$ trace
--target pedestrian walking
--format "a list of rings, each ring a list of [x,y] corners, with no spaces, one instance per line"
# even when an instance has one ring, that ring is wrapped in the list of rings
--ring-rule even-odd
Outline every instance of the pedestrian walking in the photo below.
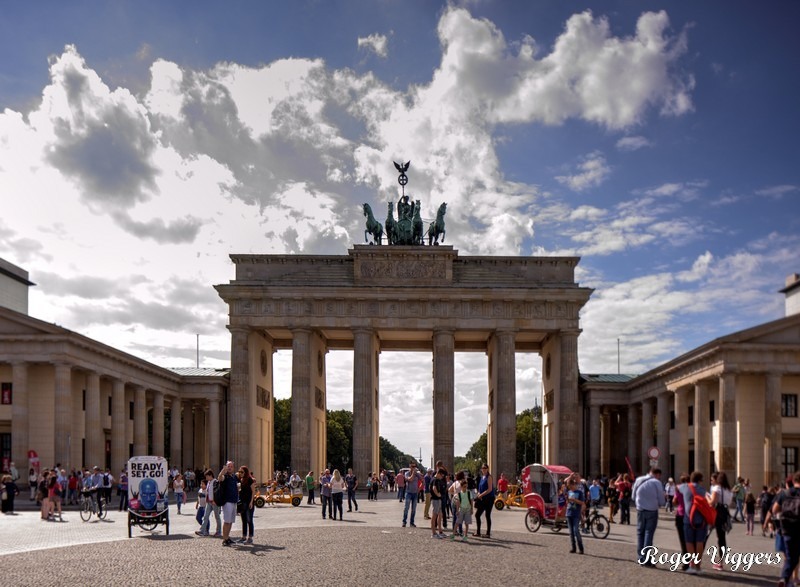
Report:
[[[655,566],[652,562],[646,561],[644,553],[645,547],[652,546],[654,536],[658,521],[658,512],[660,508],[665,506],[666,502],[663,485],[660,480],[661,474],[660,468],[654,467],[647,474],[636,479],[632,491],[632,496],[637,512],[637,554],[640,564],[647,566]]]

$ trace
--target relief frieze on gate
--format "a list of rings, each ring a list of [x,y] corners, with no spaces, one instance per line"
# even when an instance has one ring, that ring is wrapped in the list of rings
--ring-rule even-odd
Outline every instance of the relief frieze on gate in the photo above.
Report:
[[[573,302],[566,302],[483,300],[459,301],[435,300],[362,300],[358,301],[338,300],[300,300],[296,299],[282,300],[257,300],[245,299],[236,301],[235,306],[238,315],[274,317],[313,317],[318,316],[341,317],[397,318],[438,318],[504,320],[572,320],[578,317],[579,305]]]

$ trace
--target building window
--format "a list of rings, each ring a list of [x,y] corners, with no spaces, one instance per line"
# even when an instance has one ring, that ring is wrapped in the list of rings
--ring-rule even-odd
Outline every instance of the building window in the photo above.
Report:
[[[2,405],[12,405],[12,382],[2,382],[0,385],[0,394],[2,397]]]
[[[671,430],[675,429],[675,411],[671,409],[670,414],[670,428]]]
[[[11,433],[0,433],[0,460],[2,463],[3,471],[6,471],[10,469],[11,457],[11,442],[12,438]]]
[[[792,476],[797,471],[798,467],[797,459],[798,451],[798,447],[783,447],[783,466],[784,470],[783,477],[786,478]]]
[[[694,424],[694,406],[688,406],[688,426],[693,426]]]
[[[713,423],[716,419],[715,412],[715,402],[716,401],[712,400],[709,403],[709,421]]]
[[[782,394],[782,402],[781,413],[782,417],[791,417],[795,418],[798,416],[797,407],[797,394]]]

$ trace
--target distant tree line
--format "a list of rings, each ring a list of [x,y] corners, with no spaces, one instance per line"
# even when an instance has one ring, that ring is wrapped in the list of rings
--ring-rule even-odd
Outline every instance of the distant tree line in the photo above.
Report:
[[[327,410],[327,442],[326,465],[332,468],[337,468],[344,472],[347,468],[352,466],[353,419],[351,410]],[[274,443],[274,464],[276,469],[281,470],[291,469],[291,398],[275,400],[274,405],[275,413],[274,430],[275,434]],[[383,436],[379,437],[380,465],[381,469],[398,471],[412,461],[417,462],[416,458],[402,452]]]
[[[351,410],[327,410],[327,444],[326,465],[332,468],[338,468],[343,471],[352,466],[353,419]],[[516,458],[517,470],[513,472],[505,472],[510,476],[519,473],[524,466],[541,461],[541,406],[536,406],[519,413],[516,418]],[[274,423],[275,439],[274,463],[276,469],[286,470],[291,468],[291,399],[279,399],[274,402]],[[455,457],[454,470],[468,470],[477,475],[483,462],[487,462],[487,435],[485,431],[470,448],[465,456]],[[379,441],[381,469],[398,471],[412,461],[418,462],[413,456],[404,453],[381,435]]]

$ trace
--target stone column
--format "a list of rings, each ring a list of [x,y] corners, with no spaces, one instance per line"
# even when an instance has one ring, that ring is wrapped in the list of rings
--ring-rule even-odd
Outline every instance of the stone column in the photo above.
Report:
[[[610,471],[611,463],[611,458],[610,454],[611,450],[611,413],[608,406],[603,406],[601,412],[601,473],[611,476],[614,472]]]
[[[373,455],[373,439],[377,432],[374,428],[375,397],[377,388],[376,371],[374,367],[375,355],[377,351],[375,333],[369,329],[353,329],[354,351],[353,363],[354,367],[353,382],[353,468],[359,479],[366,479],[368,474],[373,471],[373,467],[376,455]]]
[[[220,401],[212,398],[209,402],[209,421],[207,424],[208,428],[209,448],[209,467],[217,474],[221,468],[220,451]]]
[[[72,394],[71,365],[67,363],[55,363],[54,414],[54,434],[55,462],[60,463],[68,472],[73,464],[70,458],[71,443],[78,439],[73,439],[72,428]]]
[[[454,367],[454,330],[435,330],[433,334],[433,420],[434,424],[433,439],[433,446],[434,462],[441,460],[448,471],[453,471],[454,461]],[[511,359],[513,368],[513,333],[511,333],[512,355]],[[510,478],[514,470],[503,469]],[[499,470],[495,474],[498,478],[501,471]]]
[[[148,454],[147,421],[146,389],[140,385],[134,386],[134,456],[143,456]]]
[[[293,329],[292,364],[292,386],[291,409],[292,428],[291,437],[291,464],[293,469],[300,471],[306,471],[311,470],[311,447],[310,443],[311,433],[310,425],[312,401],[311,376],[311,331],[307,329]]]
[[[152,448],[154,456],[163,456],[165,453],[164,438],[164,394],[160,391],[153,391],[152,438]]]
[[[182,465],[182,457],[181,453],[182,443],[182,402],[180,397],[176,396],[172,398],[171,408],[170,439],[170,451],[169,464],[171,468],[174,464],[179,467]],[[216,470],[213,472],[217,473],[220,471]]]
[[[188,467],[194,468],[194,415],[193,411],[194,407],[192,402],[186,402],[184,406],[183,413],[182,429],[183,433],[182,450],[182,462],[179,470],[183,471]],[[235,465],[237,467],[247,463],[244,462],[236,462]]]
[[[251,414],[249,409],[250,377],[250,362],[249,337],[250,331],[246,328],[228,326],[232,336],[231,369],[228,411],[228,446],[229,454],[226,458],[234,461],[236,467],[250,462],[250,424]],[[184,437],[184,466],[191,466],[193,459],[189,460],[186,437]],[[185,411],[184,426],[187,427],[190,414]],[[188,444],[194,439],[189,435]],[[294,412],[292,416],[294,422]]]
[[[100,375],[95,372],[89,372],[87,375],[85,422],[86,429],[86,459],[88,467],[97,466],[104,470],[105,466],[105,445],[100,413]]]
[[[577,341],[580,330],[562,330],[560,334],[561,352],[560,360],[559,409],[560,424],[559,429],[559,463],[568,467],[573,470],[578,470],[579,427],[578,392],[578,354]]]
[[[719,470],[725,472],[729,479],[735,479],[737,470],[737,437],[735,407],[736,377],[734,373],[724,372],[720,378],[719,385],[719,402],[720,406],[718,427],[719,449]]]
[[[593,478],[601,473],[601,435],[600,406],[594,404],[590,404],[589,411],[590,457],[589,466],[590,470],[586,472],[586,479]]]
[[[505,473],[509,478],[517,473],[516,454],[516,399],[515,376],[515,331],[499,330],[495,332],[496,344],[496,384],[494,396],[494,409],[491,415],[492,419],[490,431],[492,438],[488,439],[490,467],[495,478],[499,478],[501,473]],[[573,406],[573,410],[577,410],[577,406]],[[577,460],[577,445],[575,456]]]
[[[694,386],[694,433],[695,469],[703,473],[705,479],[710,479],[711,470],[709,464],[710,450],[709,425],[709,404],[707,383],[703,381],[697,381]]]
[[[642,414],[641,441],[638,459],[641,464],[640,470],[645,471],[649,470],[649,458],[647,454],[648,449],[653,445],[653,404],[651,399],[645,399],[642,403]]]
[[[112,418],[111,441],[111,463],[112,473],[118,477],[122,467],[126,464],[127,458],[126,418],[127,414],[125,398],[125,382],[118,379],[114,379],[112,385]]]
[[[779,484],[782,476],[782,436],[781,403],[781,373],[766,373],[765,390],[765,421],[766,455],[765,463],[766,467],[764,482],[769,485]]]
[[[664,392],[657,395],[657,446],[660,452],[659,464],[661,469],[666,473],[665,477],[674,476],[676,472],[669,471],[670,461],[669,457],[670,453],[670,416],[671,394],[668,392]]]
[[[28,465],[28,450],[32,448],[29,437],[29,406],[28,383],[28,364],[24,362],[13,362],[12,367],[12,418],[11,422],[12,444],[12,452],[11,457],[14,461],[19,471],[27,471]],[[23,483],[27,483],[27,475],[19,474]]]
[[[632,403],[627,407],[628,419],[627,453],[631,461],[632,468],[636,471],[640,471],[641,459],[640,451],[642,428],[641,422],[642,418],[642,404],[638,403]]]
[[[688,469],[689,465],[688,452],[688,388],[680,388],[675,391],[675,432],[676,446],[674,447],[675,463],[675,474],[680,475],[684,473],[692,474]]]
[[[206,423],[205,419],[206,413],[205,407],[196,404],[194,411],[194,458],[192,463],[189,463],[193,470],[198,468],[207,466],[206,445],[206,438],[205,433]],[[239,463],[247,465],[252,471],[254,467],[254,463]]]

